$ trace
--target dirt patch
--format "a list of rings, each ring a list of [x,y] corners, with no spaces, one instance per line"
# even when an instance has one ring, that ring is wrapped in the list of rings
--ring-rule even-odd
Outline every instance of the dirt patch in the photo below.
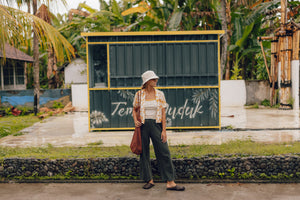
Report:
[[[59,99],[47,102],[47,103],[42,105],[42,107],[52,108],[55,101],[56,102],[63,104],[65,107],[70,101],[70,95],[66,95],[68,96],[65,96]]]

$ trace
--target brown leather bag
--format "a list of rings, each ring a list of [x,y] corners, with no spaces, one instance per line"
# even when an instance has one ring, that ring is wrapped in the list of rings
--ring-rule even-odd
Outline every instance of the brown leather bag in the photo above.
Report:
[[[130,146],[131,150],[134,154],[139,155],[142,153],[142,147],[141,132],[141,128],[139,127],[135,127],[135,129],[132,139]]]
[[[139,155],[142,153],[142,146],[141,131],[141,127],[135,127],[134,133],[132,139],[130,146],[131,150],[134,154]],[[140,109],[137,109],[137,121],[138,119],[141,123],[140,116]],[[140,94],[139,97],[140,99]]]

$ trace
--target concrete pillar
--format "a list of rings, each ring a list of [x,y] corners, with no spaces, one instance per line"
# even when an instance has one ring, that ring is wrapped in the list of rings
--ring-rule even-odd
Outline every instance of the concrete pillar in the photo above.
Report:
[[[293,104],[293,109],[295,110],[299,110],[299,60],[293,60],[292,63],[292,97],[294,101]]]

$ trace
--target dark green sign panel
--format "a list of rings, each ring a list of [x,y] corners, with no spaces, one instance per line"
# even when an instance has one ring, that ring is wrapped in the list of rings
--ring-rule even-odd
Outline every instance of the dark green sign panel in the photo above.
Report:
[[[167,127],[172,128],[182,128],[219,127],[219,97],[218,88],[195,88],[193,89],[161,89],[165,94],[168,105],[166,109]],[[134,95],[137,90],[95,90],[90,93],[91,106],[90,104],[90,124],[92,129],[103,128],[126,128],[133,127],[134,125],[132,117],[132,106]]]

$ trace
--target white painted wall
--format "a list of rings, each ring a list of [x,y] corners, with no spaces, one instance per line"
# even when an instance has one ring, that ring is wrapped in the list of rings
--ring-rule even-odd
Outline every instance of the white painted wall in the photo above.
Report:
[[[88,89],[87,84],[72,84],[71,88],[72,98],[72,106],[76,108],[74,109],[77,111],[88,111]]]
[[[68,85],[80,83],[87,83],[87,66],[84,60],[80,58],[77,58],[68,65],[65,69],[65,85]]]
[[[245,81],[243,80],[222,80],[221,83],[220,94],[221,92],[221,107],[240,106],[244,106],[246,103],[246,90]]]

